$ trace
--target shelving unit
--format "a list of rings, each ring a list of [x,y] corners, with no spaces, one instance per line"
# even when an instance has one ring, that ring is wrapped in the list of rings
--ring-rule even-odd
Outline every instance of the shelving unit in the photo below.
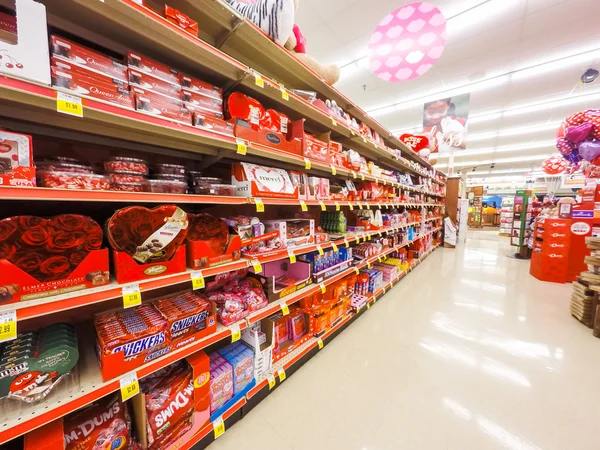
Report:
[[[131,49],[223,88],[227,92],[238,90],[287,115],[293,120],[304,119],[308,133],[329,133],[334,140],[380,166],[429,180],[418,185],[402,184],[389,177],[378,177],[313,160],[307,170],[306,158],[266,145],[246,141],[247,153],[241,154],[237,139],[84,96],[82,118],[57,112],[58,88],[0,75],[0,127],[45,139],[157,155],[177,161],[185,160],[204,170],[215,165],[240,161],[265,164],[284,169],[301,170],[311,175],[341,180],[367,181],[394,187],[397,201],[362,201],[308,200],[242,197],[60,189],[37,187],[0,186],[0,204],[9,206],[4,217],[12,213],[12,207],[33,214],[47,214],[54,209],[103,212],[127,205],[188,205],[212,211],[232,206],[248,214],[258,212],[257,203],[266,206],[266,213],[281,209],[296,213],[303,203],[313,211],[370,209],[384,212],[393,208],[418,209],[424,214],[421,221],[370,231],[337,235],[329,241],[292,248],[293,256],[349,245],[411,227],[420,227],[421,235],[367,259],[361,260],[321,283],[326,288],[349,275],[442,230],[442,216],[437,215],[446,207],[445,178],[351,101],[323,81],[285,50],[219,0],[171,0],[167,3],[200,22],[200,37],[192,36],[158,14],[132,0],[40,0],[46,7],[50,27],[120,56]],[[90,333],[90,314],[118,307],[124,291],[131,283],[118,284],[114,279],[108,285],[17,303],[0,305],[0,313],[15,311],[18,330],[34,329],[43,324],[77,319],[80,338],[76,381],[59,384],[44,401],[2,409],[0,413],[0,445],[22,436],[43,436],[45,426],[120,389],[120,377],[104,381],[99,370],[94,333]],[[228,326],[218,324],[215,332],[135,368],[138,380],[204,349],[231,341],[236,333],[323,289],[322,285],[311,284]],[[284,371],[292,372],[365,312],[440,245],[434,244],[395,279],[375,292],[364,309],[347,314],[320,338],[311,338],[273,366],[270,375],[277,377]],[[331,100],[382,136],[385,146],[364,137],[290,90],[308,89]],[[191,290],[193,270],[150,278],[137,282],[143,303],[154,299],[165,289]],[[252,259],[245,258],[201,270],[205,279],[253,266],[255,260],[262,264],[290,259],[290,249],[276,250]],[[222,417],[228,427],[274,389],[265,378],[224,413]],[[177,444],[182,449],[203,447],[213,440],[214,423],[208,423],[190,440]],[[417,194],[408,198],[419,202],[399,202],[401,192]],[[256,82],[256,72],[260,73],[265,86]],[[10,7],[10,1],[0,0],[0,6]],[[282,85],[290,97],[282,97]]]

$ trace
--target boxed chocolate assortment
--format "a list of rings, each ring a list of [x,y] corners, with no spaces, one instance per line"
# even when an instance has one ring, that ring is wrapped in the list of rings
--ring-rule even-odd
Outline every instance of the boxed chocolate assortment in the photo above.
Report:
[[[15,186],[36,186],[36,173],[33,161],[33,152],[31,136],[22,134],[5,131],[0,131],[0,185]]]
[[[206,213],[188,214],[189,222],[189,227],[186,244],[187,248],[187,266],[197,270],[207,267],[211,267],[239,260],[241,256],[241,240],[239,235],[229,233],[229,229],[225,221]]]
[[[108,249],[102,249],[103,233],[99,224],[89,217],[75,214],[64,214],[49,218],[44,218],[33,216],[20,216],[10,217],[0,221],[0,303],[9,303],[46,297],[103,285],[109,283]]]

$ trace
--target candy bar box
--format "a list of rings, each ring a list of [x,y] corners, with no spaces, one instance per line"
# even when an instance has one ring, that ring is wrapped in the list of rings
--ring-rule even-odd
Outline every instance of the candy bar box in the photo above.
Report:
[[[36,180],[35,176],[36,172],[33,163],[33,153],[31,136],[22,134],[4,131],[0,131],[0,185],[19,186],[36,186]]]
[[[20,216],[10,217],[0,221],[0,302],[3,304],[46,297],[103,285],[109,283],[108,260],[108,249],[102,249],[103,235],[102,228],[92,219],[86,216],[65,214],[49,218],[44,218],[33,216]]]
[[[264,221],[266,232],[277,231],[282,244],[282,248],[291,248],[303,245],[314,243],[315,229],[314,219],[286,219],[282,220],[268,220]]]
[[[284,315],[280,312],[270,317],[264,321],[263,330],[266,335],[267,342],[272,344],[273,364],[307,341],[312,334],[310,328],[310,322],[308,314],[302,309],[297,307],[291,307],[289,315]]]
[[[236,186],[236,195],[242,197],[262,197],[285,198],[298,198],[298,188],[293,185],[286,170],[242,162],[235,162],[232,167],[232,184]]]

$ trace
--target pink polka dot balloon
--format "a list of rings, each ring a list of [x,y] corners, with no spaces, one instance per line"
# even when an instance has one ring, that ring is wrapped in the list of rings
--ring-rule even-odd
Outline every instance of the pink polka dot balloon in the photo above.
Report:
[[[372,35],[369,44],[371,69],[378,77],[391,82],[402,82],[416,78],[427,72],[442,55],[447,42],[446,33],[446,19],[438,8],[430,3],[422,2],[414,2],[397,9],[386,16],[379,24]]]
[[[564,158],[559,155],[554,155],[549,158],[543,161],[542,166],[542,171],[547,174],[552,175],[557,175],[567,170],[569,166],[569,164]]]

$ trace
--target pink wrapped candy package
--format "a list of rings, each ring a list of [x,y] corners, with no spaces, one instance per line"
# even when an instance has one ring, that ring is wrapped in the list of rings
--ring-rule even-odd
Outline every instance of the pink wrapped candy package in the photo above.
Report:
[[[228,362],[217,352],[214,352],[209,355],[210,359],[210,373],[211,409],[211,414],[217,410],[233,397],[233,370],[232,365]]]

